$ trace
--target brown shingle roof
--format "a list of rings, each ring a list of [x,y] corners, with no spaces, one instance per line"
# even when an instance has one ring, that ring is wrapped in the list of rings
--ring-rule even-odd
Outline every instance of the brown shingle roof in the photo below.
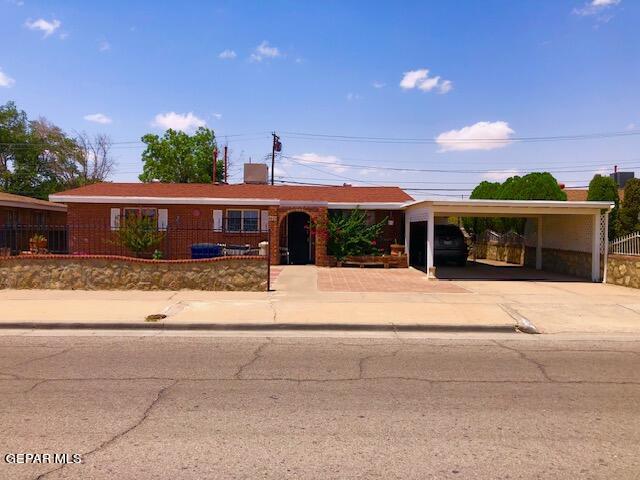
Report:
[[[17,195],[5,192],[0,192],[0,205],[9,205],[20,208],[31,208],[36,209],[39,207],[51,209],[65,210],[66,206],[65,205],[25,196]]]
[[[94,196],[186,198],[272,199],[290,201],[317,201],[353,203],[372,203],[405,202],[414,199],[398,187],[325,186],[258,185],[251,184],[216,185],[210,184],[143,183],[97,183],[55,194],[67,196]]]

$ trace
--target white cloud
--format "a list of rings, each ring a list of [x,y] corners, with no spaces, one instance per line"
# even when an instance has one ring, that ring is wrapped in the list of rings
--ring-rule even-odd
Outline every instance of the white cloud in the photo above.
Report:
[[[112,119],[109,117],[101,113],[95,113],[93,114],[89,114],[84,116],[84,120],[92,122],[102,124],[108,124],[112,123]]]
[[[635,130],[639,127],[634,123],[631,123],[626,126],[626,130]]]
[[[59,20],[55,19],[48,21],[42,18],[33,21],[29,19],[25,23],[26,27],[31,30],[38,30],[44,32],[44,39],[52,34],[61,26],[61,22]]]
[[[217,120],[220,120],[221,119],[223,115],[220,113],[213,113],[212,116],[214,118]]]
[[[69,37],[69,33],[67,32],[61,32],[58,36],[58,37],[60,40],[64,40],[68,38]]]
[[[500,172],[494,171],[496,172],[488,172],[482,175],[482,179],[485,180],[495,182],[504,182],[507,178],[512,177],[516,175],[521,175],[519,171],[512,169],[513,170],[508,170]]]
[[[403,89],[408,90],[416,88],[423,91],[429,91],[434,90],[441,94],[447,94],[453,87],[451,80],[444,80],[439,76],[429,77],[429,69],[419,69],[410,71],[404,72],[403,77],[399,85]]]
[[[266,40],[259,45],[255,48],[249,59],[252,61],[260,62],[266,58],[274,58],[282,56],[280,50],[276,47],[270,46]]]
[[[111,48],[111,46],[109,42],[105,41],[101,41],[99,44],[98,49],[101,52],[105,52],[110,50]]]
[[[601,14],[604,11],[619,4],[620,4],[621,0],[592,0],[579,8],[575,8],[573,11],[574,14],[584,16],[588,16]],[[599,19],[607,21],[612,17],[608,16],[604,16]]]
[[[350,101],[360,100],[362,98],[359,94],[350,92],[346,95],[347,100]]]
[[[491,150],[504,147],[510,143],[509,137],[516,132],[509,127],[507,122],[502,121],[490,122],[477,122],[470,126],[466,126],[458,130],[452,130],[442,133],[436,137],[436,141],[441,147],[440,151],[488,150]]]
[[[15,80],[6,74],[0,68],[0,87],[4,87],[8,88],[13,86],[15,84]]]
[[[235,51],[230,49],[224,49],[218,56],[218,58],[223,59],[234,59],[238,56],[237,55]]]
[[[206,122],[196,116],[191,112],[185,114],[181,114],[173,112],[168,112],[155,115],[152,126],[166,129],[170,129],[187,132],[192,131],[199,127],[206,125]]]
[[[302,153],[304,154],[292,156],[299,163],[325,168],[332,172],[337,174],[342,173],[348,170],[348,167],[342,165],[342,161],[337,157],[332,155],[321,155],[314,153]]]
[[[377,89],[380,89],[385,87],[386,85],[385,83],[378,81],[373,81],[372,84],[373,87]]]

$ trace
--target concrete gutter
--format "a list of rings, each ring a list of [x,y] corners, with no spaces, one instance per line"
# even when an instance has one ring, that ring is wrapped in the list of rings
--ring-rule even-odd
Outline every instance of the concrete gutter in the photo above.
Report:
[[[98,323],[86,322],[1,322],[0,329],[28,329],[59,330],[63,329],[84,330],[179,330],[224,331],[258,331],[281,330],[308,331],[377,331],[400,332],[487,332],[512,333],[518,330],[517,325],[461,325],[439,324],[383,324],[307,323],[180,323],[154,322],[102,322]]]

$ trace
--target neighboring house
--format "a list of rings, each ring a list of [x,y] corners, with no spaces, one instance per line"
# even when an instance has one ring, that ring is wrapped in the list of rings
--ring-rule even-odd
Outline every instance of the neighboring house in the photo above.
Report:
[[[66,211],[67,209],[65,205],[38,199],[8,193],[4,192],[0,192],[0,226],[6,227],[20,225],[66,225]]]
[[[563,190],[567,195],[567,201],[587,201],[588,193],[588,189],[584,188],[563,188]],[[618,191],[619,197],[620,202],[622,202],[624,197],[624,189],[619,187]]]
[[[37,233],[46,235],[50,245],[55,248],[66,243],[64,230],[67,222],[65,205],[28,197],[16,195],[0,191],[0,249],[3,254],[9,251],[14,254],[29,249],[29,239],[32,235]]]
[[[159,230],[170,233],[182,230],[181,238],[172,238],[164,253],[169,258],[188,258],[191,244],[205,241],[229,244],[251,244],[254,249],[261,240],[269,240],[272,264],[280,263],[282,252],[288,252],[290,263],[328,265],[326,238],[314,230],[313,225],[324,221],[331,210],[350,210],[358,208],[366,211],[372,223],[388,219],[377,245],[388,252],[389,244],[396,242],[404,243],[404,218],[403,205],[413,199],[398,187],[312,186],[273,185],[244,183],[231,185],[219,184],[116,183],[98,183],[51,195],[50,200],[67,204],[68,214],[70,253],[84,253],[101,254],[111,253],[108,243],[96,238],[119,228],[125,218],[132,216],[156,218]]]

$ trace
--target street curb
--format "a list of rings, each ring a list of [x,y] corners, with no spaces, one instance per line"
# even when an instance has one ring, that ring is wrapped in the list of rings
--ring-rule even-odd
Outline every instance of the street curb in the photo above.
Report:
[[[64,322],[1,322],[0,329],[28,329],[59,330],[63,329],[78,330],[165,330],[176,331],[180,330],[223,331],[259,331],[280,330],[313,331],[331,330],[336,331],[377,331],[400,332],[487,332],[512,333],[516,331],[517,325],[486,325],[414,324],[405,325],[385,324],[335,324],[331,323],[315,324],[285,323],[266,324],[262,323],[239,323],[235,324],[215,323],[189,323],[179,324],[142,322],[138,323],[124,323],[112,322],[108,323]]]

